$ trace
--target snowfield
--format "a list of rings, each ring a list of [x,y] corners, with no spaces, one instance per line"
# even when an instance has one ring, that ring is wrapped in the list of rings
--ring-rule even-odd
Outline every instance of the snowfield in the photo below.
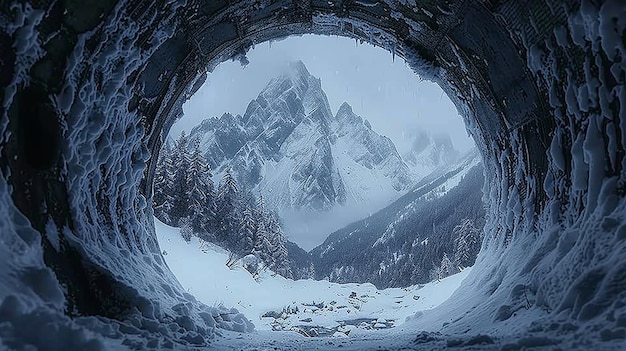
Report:
[[[167,264],[185,289],[207,305],[222,305],[236,308],[255,324],[257,331],[291,331],[294,337],[299,333],[305,336],[320,336],[349,337],[400,326],[409,317],[420,311],[431,309],[448,299],[468,274],[471,268],[437,282],[405,288],[376,289],[373,284],[339,284],[326,281],[304,280],[293,281],[265,270],[256,279],[238,263],[230,269],[226,266],[229,256],[228,252],[212,244],[202,243],[194,236],[189,244],[183,241],[177,228],[167,226],[155,218],[157,236]]]

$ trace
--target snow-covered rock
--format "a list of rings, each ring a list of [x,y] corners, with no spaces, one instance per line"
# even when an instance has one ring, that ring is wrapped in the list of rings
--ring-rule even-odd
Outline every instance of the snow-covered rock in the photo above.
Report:
[[[450,136],[445,134],[433,135],[425,130],[419,130],[411,136],[412,142],[412,146],[410,150],[402,155],[403,159],[413,172],[418,175],[425,176],[433,169],[451,164],[459,160],[460,155],[459,151],[454,148]]]

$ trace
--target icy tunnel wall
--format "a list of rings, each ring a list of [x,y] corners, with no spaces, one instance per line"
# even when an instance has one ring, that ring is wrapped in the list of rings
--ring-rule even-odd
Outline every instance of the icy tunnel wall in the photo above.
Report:
[[[624,203],[626,118],[624,110],[624,6],[617,0],[598,6],[589,1],[336,1],[126,1],[81,2],[11,1],[0,4],[0,42],[3,48],[0,83],[4,89],[0,124],[2,152],[0,190],[12,190],[2,200],[3,283],[0,298],[16,318],[25,318],[36,309],[43,309],[66,324],[72,323],[61,315],[95,315],[122,321],[142,330],[201,343],[212,336],[212,327],[250,329],[249,324],[238,316],[223,320],[224,313],[204,306],[183,291],[163,261],[152,230],[150,200],[154,158],[171,123],[180,115],[182,102],[211,74],[206,71],[228,58],[246,62],[245,51],[254,44],[298,33],[337,34],[379,45],[406,59],[418,74],[439,82],[457,105],[482,152],[488,172],[485,197],[489,215],[485,242],[471,281],[462,288],[482,297],[456,311],[471,311],[445,328],[450,332],[462,331],[478,318],[506,325],[519,310],[537,310],[546,321],[565,315],[572,320],[603,320],[623,309],[626,276]],[[171,330],[150,330],[150,320],[173,322]],[[50,284],[37,288],[27,277],[37,273],[46,277]],[[82,327],[96,329],[97,322],[86,320]]]

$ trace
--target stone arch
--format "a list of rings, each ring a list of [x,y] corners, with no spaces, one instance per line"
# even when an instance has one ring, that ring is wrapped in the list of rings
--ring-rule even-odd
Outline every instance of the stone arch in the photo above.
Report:
[[[182,104],[210,74],[205,70],[231,58],[245,61],[245,52],[251,45],[295,34],[311,33],[347,36],[378,45],[405,59],[416,72],[439,83],[458,106],[482,153],[489,173],[485,197],[489,206],[486,237],[473,282],[464,286],[490,296],[482,306],[445,329],[458,332],[472,317],[497,314],[496,322],[508,320],[514,313],[521,285],[529,304],[549,312],[567,310],[574,319],[609,313],[618,294],[609,286],[596,291],[580,284],[579,275],[602,285],[607,280],[619,286],[626,260],[613,258],[614,268],[607,267],[609,258],[624,248],[625,127],[624,108],[624,44],[616,39],[624,30],[624,7],[616,0],[599,5],[591,1],[448,1],[426,2],[382,0],[324,1],[154,1],[127,0],[123,1],[11,3],[0,6],[0,44],[13,50],[3,50],[0,69],[4,96],[0,123],[3,182],[13,187],[12,197],[4,199],[5,207],[27,218],[30,228],[41,233],[44,262],[69,289],[66,297],[73,310],[83,314],[105,314],[99,306],[115,300],[127,307],[108,316],[123,320],[139,302],[147,298],[164,312],[148,315],[153,319],[176,313],[202,323],[199,313],[173,308],[179,300],[189,301],[161,259],[150,221],[150,201],[153,167],[150,156],[155,156],[171,124],[181,113]],[[43,157],[33,158],[32,136],[42,135],[39,148],[51,151]],[[22,121],[44,121],[45,133]],[[551,272],[548,266],[565,264],[572,269]],[[593,247],[606,247],[607,255],[595,252]],[[120,294],[102,296],[111,287]],[[7,266],[17,258],[9,256]]]

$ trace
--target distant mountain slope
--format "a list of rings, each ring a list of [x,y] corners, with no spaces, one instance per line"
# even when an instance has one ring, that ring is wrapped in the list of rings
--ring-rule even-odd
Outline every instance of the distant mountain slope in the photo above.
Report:
[[[310,252],[315,267],[316,279],[328,279],[334,282],[371,282],[380,288],[391,287],[401,287],[430,281],[440,268],[445,253],[451,262],[450,266],[467,266],[472,265],[480,246],[485,214],[482,202],[483,171],[476,151],[464,157],[463,161],[422,181],[411,191],[387,207],[369,217],[348,226],[331,234],[324,243]]]
[[[312,259],[309,253],[305,251],[295,243],[287,240],[286,245],[289,261],[289,265],[291,269],[293,276],[294,280],[301,279],[315,279],[315,271]]]

